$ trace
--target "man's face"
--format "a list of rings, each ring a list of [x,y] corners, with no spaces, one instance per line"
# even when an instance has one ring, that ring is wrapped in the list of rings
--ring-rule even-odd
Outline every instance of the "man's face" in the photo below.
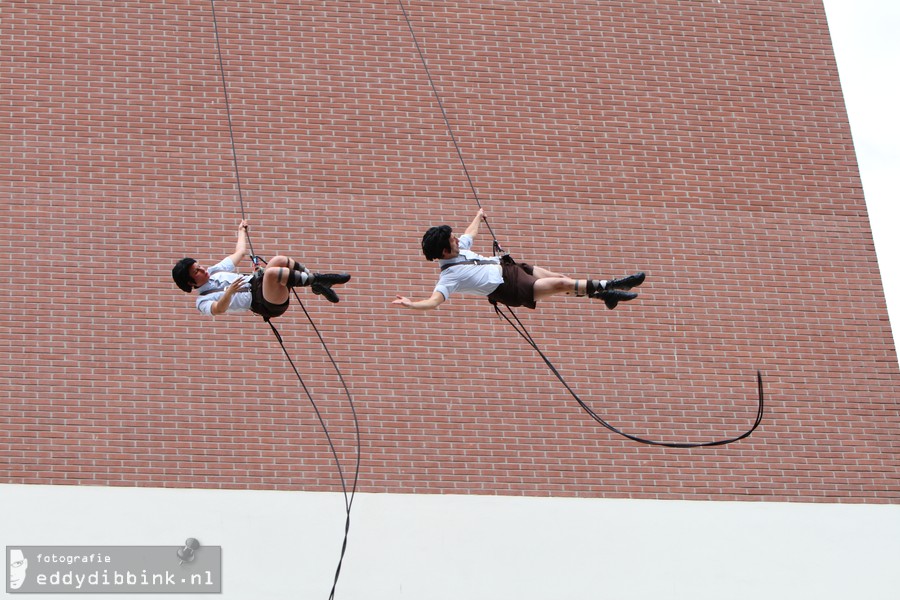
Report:
[[[450,250],[445,249],[443,259],[456,258],[459,254],[459,239],[457,235],[451,234],[449,242],[450,244]]]
[[[209,278],[209,273],[207,269],[198,263],[194,263],[190,266],[189,273],[190,277],[196,288],[199,287],[208,282]]]

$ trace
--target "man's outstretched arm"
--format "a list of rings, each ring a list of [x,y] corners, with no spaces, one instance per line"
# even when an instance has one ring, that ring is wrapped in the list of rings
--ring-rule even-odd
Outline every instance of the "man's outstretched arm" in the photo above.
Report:
[[[248,220],[242,220],[239,227],[237,240],[234,252],[229,258],[236,268],[246,255],[248,250],[248,240],[247,238]]]
[[[464,233],[464,235],[468,235],[474,239],[478,233],[481,222],[485,219],[485,214],[483,209],[479,209],[478,212],[473,220],[467,228]]]
[[[416,310],[422,310],[422,311],[434,309],[436,308],[446,300],[440,292],[435,291],[429,299],[417,301],[413,301],[408,298],[404,297],[398,295],[396,299],[391,303],[393,304]]]

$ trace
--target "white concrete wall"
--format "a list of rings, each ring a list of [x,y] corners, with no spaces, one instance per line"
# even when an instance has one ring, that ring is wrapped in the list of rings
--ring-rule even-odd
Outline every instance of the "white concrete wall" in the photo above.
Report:
[[[754,503],[372,494],[358,494],[354,505],[349,547],[336,597],[342,600],[420,599],[511,600],[599,599],[710,600],[838,599],[895,600],[900,597],[900,505]],[[276,492],[0,485],[0,539],[3,545],[180,545],[188,536],[223,549],[224,592],[216,597],[238,600],[327,599],[343,533],[343,497],[339,494]],[[199,598],[203,595],[139,595],[143,598]],[[77,595],[81,598],[108,600],[115,595]]]

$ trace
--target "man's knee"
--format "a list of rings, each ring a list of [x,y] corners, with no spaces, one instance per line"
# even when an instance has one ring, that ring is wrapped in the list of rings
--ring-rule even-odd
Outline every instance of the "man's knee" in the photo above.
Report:
[[[290,261],[289,257],[279,255],[274,257],[268,262],[267,267],[288,267]]]
[[[263,286],[271,286],[275,285],[286,286],[289,280],[290,272],[285,265],[272,264],[276,261],[273,259],[266,268],[263,274]]]

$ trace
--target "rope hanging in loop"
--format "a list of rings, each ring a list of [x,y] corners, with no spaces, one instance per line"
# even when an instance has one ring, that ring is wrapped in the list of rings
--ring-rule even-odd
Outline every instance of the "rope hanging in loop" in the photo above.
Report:
[[[332,365],[339,379],[351,409],[355,432],[356,458],[352,483],[348,488],[347,479],[334,442],[320,411],[284,343],[283,337],[268,317],[264,321],[269,325],[313,410],[324,433],[335,464],[337,468],[345,504],[345,524],[340,554],[328,600],[333,600],[335,593],[347,547],[351,518],[351,511],[358,485],[361,462],[361,433],[358,417],[353,399],[342,373],[317,326],[297,294],[296,290],[292,290],[296,299]],[[215,7],[215,0],[210,0],[215,37],[229,132],[236,183],[242,218],[247,219],[242,191],[231,111]],[[255,268],[262,269],[266,261],[255,254],[248,231],[245,230],[251,257]]]
[[[586,404],[565,380],[558,370],[542,351],[510,307],[505,307],[512,317],[508,317],[495,303],[494,308],[498,316],[502,316],[537,353],[555,376],[588,415],[603,427],[616,434],[636,442],[649,445],[676,448],[693,448],[726,445],[746,438],[756,430],[762,421],[764,410],[764,395],[761,372],[757,371],[758,405],[755,421],[749,429],[738,436],[713,441],[696,443],[662,442],[643,438],[623,431],[611,425]],[[463,156],[440,96],[431,74],[424,54],[416,36],[407,10],[403,0],[398,1],[432,90],[442,115],[443,119],[479,208],[483,208]],[[503,252],[489,223],[485,220],[493,240],[495,255]]]
[[[760,426],[764,412],[764,393],[761,373],[757,371],[758,405],[755,419],[751,427],[741,434],[728,438],[704,442],[661,442],[637,436],[623,431],[613,426],[599,415],[585,402],[580,397],[568,383],[546,355],[542,351],[511,308],[506,307],[513,319],[507,316],[495,303],[494,308],[498,315],[504,318],[523,339],[533,348],[555,376],[584,411],[596,422],[613,433],[626,438],[632,441],[648,445],[672,448],[692,448],[721,446],[736,442],[750,436]]]

